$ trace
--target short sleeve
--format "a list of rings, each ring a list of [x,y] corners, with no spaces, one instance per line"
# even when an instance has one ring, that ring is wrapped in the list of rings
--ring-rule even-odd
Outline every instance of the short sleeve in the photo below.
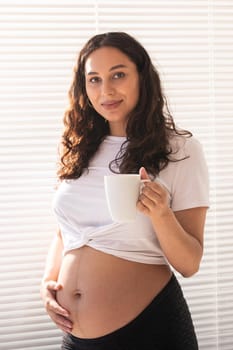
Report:
[[[193,208],[196,207],[209,207],[209,178],[207,165],[203,151],[202,145],[200,143],[195,137],[187,138],[182,137],[180,141],[175,145],[178,146],[178,152],[174,155],[176,159],[183,159],[175,162],[170,162],[164,173],[164,181],[168,184],[170,191],[171,208],[175,211]]]

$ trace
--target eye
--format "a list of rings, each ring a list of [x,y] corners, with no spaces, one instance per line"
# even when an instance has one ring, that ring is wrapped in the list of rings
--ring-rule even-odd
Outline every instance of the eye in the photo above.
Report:
[[[98,77],[96,76],[89,79],[89,81],[90,83],[95,84],[100,82],[102,80]]]
[[[125,77],[125,73],[123,72],[118,72],[113,75],[113,79],[120,79]]]

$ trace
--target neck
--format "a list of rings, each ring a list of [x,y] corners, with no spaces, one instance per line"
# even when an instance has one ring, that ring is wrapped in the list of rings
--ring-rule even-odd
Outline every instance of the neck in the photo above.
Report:
[[[116,125],[112,124],[110,125],[109,123],[110,132],[109,136],[114,136],[125,137],[126,135],[126,127],[122,125]]]

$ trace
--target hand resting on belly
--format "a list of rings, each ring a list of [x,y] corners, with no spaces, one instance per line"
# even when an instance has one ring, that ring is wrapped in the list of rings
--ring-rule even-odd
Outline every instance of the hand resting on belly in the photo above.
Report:
[[[86,338],[99,337],[115,330],[126,324],[136,317],[150,302],[155,296],[165,285],[168,281],[171,275],[169,268],[165,265],[152,265],[132,262],[101,252],[86,246],[81,248],[71,251],[64,256],[63,262],[60,271],[58,282],[62,287],[56,293],[58,304],[64,309],[69,311],[69,318],[73,325],[72,334],[76,336]],[[62,318],[62,328],[66,324],[67,320]]]

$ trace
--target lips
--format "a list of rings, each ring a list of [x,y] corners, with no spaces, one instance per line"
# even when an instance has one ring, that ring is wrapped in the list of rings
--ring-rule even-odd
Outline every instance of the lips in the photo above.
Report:
[[[102,103],[101,104],[101,105],[104,109],[109,110],[116,109],[122,102],[122,100],[109,100],[111,101],[106,101]]]

